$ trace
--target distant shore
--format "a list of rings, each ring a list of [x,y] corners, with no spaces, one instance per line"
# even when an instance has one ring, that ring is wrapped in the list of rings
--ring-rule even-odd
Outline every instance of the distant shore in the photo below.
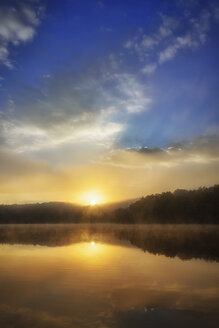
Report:
[[[122,223],[140,223],[151,224],[155,223],[164,224],[219,224],[219,185],[216,185],[208,188],[203,187],[196,190],[185,190],[179,189],[173,192],[165,192],[160,194],[150,195],[142,198],[132,203],[126,207],[117,208],[107,207],[107,205],[85,206],[74,205],[70,203],[56,202],[18,205],[0,205],[0,224],[27,224],[38,223],[42,224],[47,223]]]

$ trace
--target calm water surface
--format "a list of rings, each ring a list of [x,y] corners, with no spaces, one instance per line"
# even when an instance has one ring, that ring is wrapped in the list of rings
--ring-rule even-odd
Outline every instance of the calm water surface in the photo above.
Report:
[[[78,327],[140,327],[219,327],[219,293],[218,228],[211,226],[206,227],[196,226],[154,226],[78,225],[50,225],[46,226],[38,225],[31,226],[25,225],[18,226],[0,226],[0,328],[25,327],[73,328]]]

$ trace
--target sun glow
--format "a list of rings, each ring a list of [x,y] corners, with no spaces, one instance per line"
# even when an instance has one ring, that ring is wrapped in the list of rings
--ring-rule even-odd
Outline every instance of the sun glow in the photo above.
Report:
[[[85,205],[94,206],[98,204],[101,204],[105,202],[106,200],[104,194],[99,191],[95,190],[90,190],[92,191],[88,191],[81,194],[79,200],[80,203]]]

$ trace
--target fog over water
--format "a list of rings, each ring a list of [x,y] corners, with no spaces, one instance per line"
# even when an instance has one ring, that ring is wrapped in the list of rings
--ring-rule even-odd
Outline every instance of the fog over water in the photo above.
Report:
[[[18,225],[10,226],[4,225],[0,227],[0,326],[5,328],[14,327],[63,327],[67,328],[78,327],[161,327],[176,327],[217,327],[218,322],[219,287],[218,240],[219,229],[215,226],[157,225],[146,226],[140,225],[112,225],[108,224],[96,225],[81,224],[82,225]]]

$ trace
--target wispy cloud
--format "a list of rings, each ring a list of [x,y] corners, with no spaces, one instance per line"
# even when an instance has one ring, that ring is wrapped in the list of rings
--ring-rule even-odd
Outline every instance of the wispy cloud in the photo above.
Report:
[[[200,15],[198,18],[191,18],[189,21],[190,28],[183,34],[174,38],[174,39],[170,41],[169,45],[163,50],[159,53],[159,62],[160,64],[164,63],[164,62],[172,59],[180,50],[185,49],[193,49],[205,43],[207,39],[207,33],[210,27],[210,19],[211,15],[209,11],[204,10]]]
[[[142,72],[143,74],[147,74],[149,75],[155,72],[156,68],[157,68],[157,64],[156,63],[153,63],[146,65],[142,68]]]
[[[8,68],[12,68],[13,64],[9,58],[10,54],[10,45],[17,46],[28,41],[32,40],[36,32],[36,28],[40,23],[40,19],[42,11],[42,7],[35,7],[28,1],[19,3],[15,6],[0,5],[0,63],[8,67]]]
[[[123,124],[105,121],[105,113],[100,114],[97,119],[90,122],[76,121],[72,120],[67,122],[57,123],[56,127],[51,131],[18,121],[13,120],[9,121],[1,120],[0,124],[1,130],[0,136],[5,147],[15,151],[17,153],[26,153],[37,152],[45,150],[48,152],[55,148],[57,152],[64,145],[69,145],[70,149],[76,142],[79,146],[83,144],[92,145],[102,145],[103,147],[108,145],[109,141],[112,143],[116,135],[123,130]]]
[[[147,85],[144,85],[139,82],[134,75],[130,74],[116,74],[112,76],[115,86],[112,105],[114,104],[118,111],[122,110],[131,113],[137,113],[148,110],[152,101],[148,91]]]
[[[172,37],[173,33],[178,27],[179,23],[176,18],[169,17],[166,15],[161,14],[161,23],[154,32],[148,33],[142,29],[139,29],[137,33],[133,38],[128,40],[124,43],[124,47],[131,53],[136,53],[139,57],[141,61],[148,60],[151,55],[158,50],[162,43],[166,43],[168,38]]]
[[[144,74],[150,74],[154,73],[157,67],[172,59],[182,50],[195,49],[207,42],[208,37],[208,33],[211,27],[213,21],[216,21],[215,14],[217,11],[217,7],[206,6],[206,8],[201,10],[196,15],[184,10],[179,20],[177,17],[160,14],[161,22],[154,31],[150,32],[144,31],[141,28],[133,38],[127,40],[124,44],[124,48],[132,55],[135,53],[139,57],[140,61],[146,63],[140,71]]]
[[[112,144],[117,135],[124,132],[127,116],[149,110],[152,101],[148,87],[140,82],[134,75],[130,74],[107,73],[105,70],[103,75],[82,71],[77,76],[72,73],[62,71],[61,73],[51,75],[49,79],[42,76],[42,83],[36,87],[32,87],[22,84],[18,85],[19,92],[8,104],[7,109],[2,112],[0,122],[0,135],[1,143],[19,152],[38,151],[45,149],[61,147],[66,144],[83,143],[101,143],[105,145]]]

